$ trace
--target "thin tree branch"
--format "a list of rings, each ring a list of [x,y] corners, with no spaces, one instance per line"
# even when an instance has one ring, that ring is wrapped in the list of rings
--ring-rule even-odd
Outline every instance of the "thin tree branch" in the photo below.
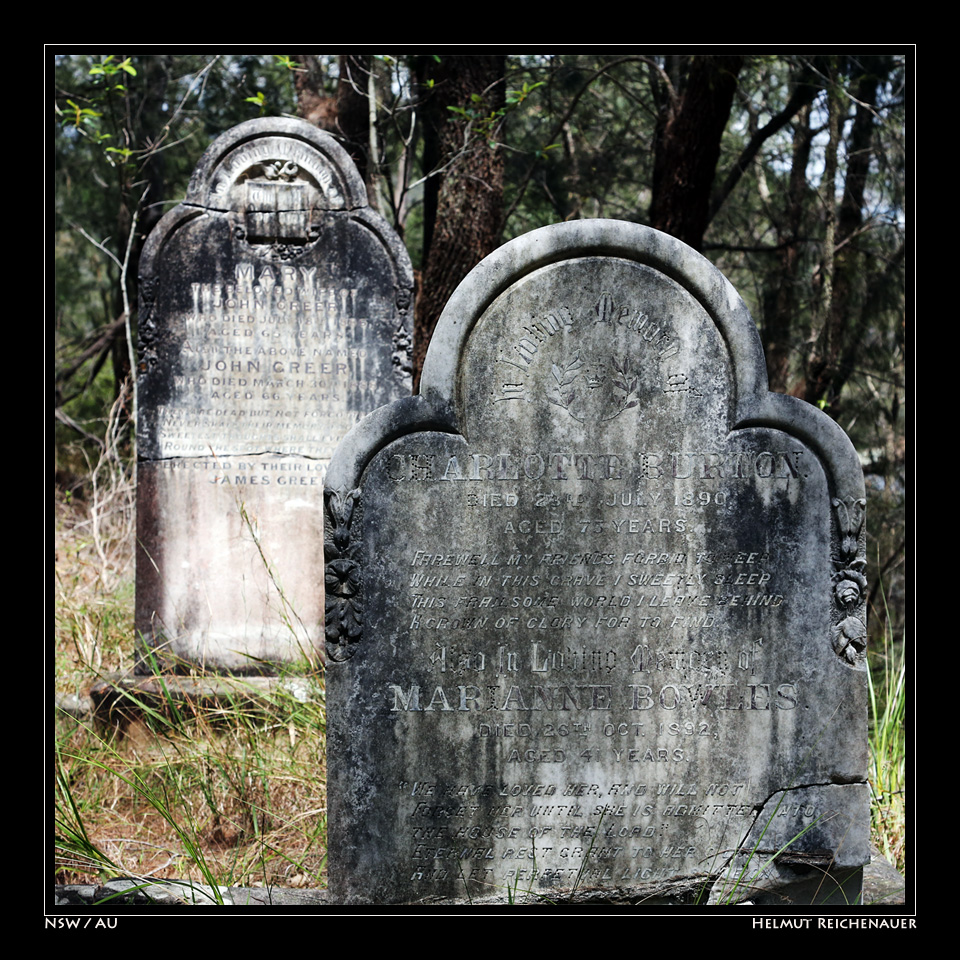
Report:
[[[122,269],[123,265],[120,259],[104,245],[112,238],[107,238],[102,241],[97,241],[81,226],[72,221],[69,221],[70,225],[99,250],[104,253],[113,261],[115,265]]]
[[[640,62],[649,63],[650,59],[646,57],[629,56],[619,58],[601,66],[593,75],[586,80],[581,88],[574,96],[564,114],[560,119],[547,139],[549,143],[553,143],[563,130],[573,113],[580,99],[593,82],[603,74],[614,67],[627,62]],[[538,163],[541,158],[537,157],[529,166],[519,184],[517,195],[504,215],[502,223],[506,224],[521,202]]]
[[[83,350],[77,358],[66,368],[57,372],[55,376],[55,383],[63,383],[70,379],[88,359],[109,349],[119,330],[126,326],[127,319],[125,314],[121,314],[118,318],[110,322],[98,335],[95,341]]]
[[[722,186],[711,199],[707,223],[710,223],[758,153],[763,143],[781,129],[799,112],[802,107],[812,102],[820,88],[807,81],[812,71],[809,67],[798,79],[795,89],[786,106],[766,124],[756,131],[735,162]]]
[[[92,442],[101,448],[105,448],[105,444],[102,439],[90,433],[84,429],[75,421],[71,418],[59,406],[55,408],[55,418],[78,433],[87,440]]]

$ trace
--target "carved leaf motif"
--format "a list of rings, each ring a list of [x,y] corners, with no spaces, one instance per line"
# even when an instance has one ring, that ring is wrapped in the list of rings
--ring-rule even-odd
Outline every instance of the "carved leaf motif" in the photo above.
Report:
[[[350,527],[361,493],[359,489],[349,491],[328,489],[324,491],[326,512],[324,555],[326,560],[325,579],[325,634],[330,658],[340,663],[352,656],[354,644],[362,635],[362,570],[354,558],[358,546],[350,541]]]
[[[621,359],[614,355],[611,359],[611,365],[619,374],[613,378],[612,385],[624,394],[617,402],[616,410],[604,419],[613,419],[626,410],[639,405],[639,399],[635,393],[638,381],[638,375],[630,376],[630,356],[625,356]]]
[[[552,364],[552,374],[560,387],[567,386],[576,380],[583,363],[578,355],[568,364],[562,370],[556,364]]]
[[[856,555],[858,547],[858,536],[863,523],[866,501],[862,499],[849,498],[843,499],[835,498],[831,501],[834,507],[841,536],[841,550],[843,557],[851,559]]]

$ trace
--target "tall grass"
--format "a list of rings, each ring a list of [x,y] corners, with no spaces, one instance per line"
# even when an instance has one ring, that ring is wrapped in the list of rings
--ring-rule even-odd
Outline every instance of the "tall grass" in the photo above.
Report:
[[[872,838],[883,856],[902,873],[905,869],[906,847],[905,803],[906,795],[906,730],[905,639],[896,644],[888,631],[884,636],[882,647],[871,652],[869,673],[870,725],[870,756],[869,779],[872,798],[871,811]]]
[[[102,878],[106,873],[148,878],[176,878],[212,886],[275,884],[321,887],[326,858],[326,815],[324,757],[325,710],[319,687],[313,696],[304,696],[301,689],[278,686],[251,699],[237,683],[237,691],[202,705],[151,701],[131,693],[119,707],[127,722],[123,728],[105,730],[61,718],[57,736],[56,872],[61,882]]]

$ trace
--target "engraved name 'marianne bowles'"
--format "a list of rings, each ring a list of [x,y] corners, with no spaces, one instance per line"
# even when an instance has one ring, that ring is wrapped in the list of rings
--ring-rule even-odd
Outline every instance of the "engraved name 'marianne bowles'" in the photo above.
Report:
[[[540,549],[453,549],[444,544],[410,544],[407,550],[408,635],[423,635],[416,656],[432,678],[387,683],[382,695],[391,713],[448,719],[469,717],[479,740],[500,742],[506,769],[550,772],[551,780],[486,785],[419,781],[398,784],[408,832],[409,881],[428,884],[458,875],[486,884],[536,880],[553,883],[650,881],[667,877],[684,861],[694,864],[716,856],[727,836],[737,834],[752,813],[747,782],[699,783],[663,779],[682,774],[703,744],[723,741],[723,715],[790,713],[804,706],[801,678],[765,676],[764,636],[746,630],[739,645],[711,643],[711,629],[730,612],[790,604],[777,577],[778,559],[766,550],[721,549],[687,541],[705,507],[723,506],[739,486],[760,483],[781,489],[803,483],[808,469],[805,450],[786,448],[748,453],[640,451],[631,456],[598,452],[467,452],[451,456],[411,453],[388,455],[383,469],[390,483],[460,489],[463,507],[496,517],[505,542],[518,533],[541,543]],[[563,781],[563,769],[588,761],[624,769],[619,781]],[[664,839],[663,817],[696,823],[695,842]],[[358,491],[336,510],[336,528],[345,534]],[[823,811],[796,804],[783,813],[812,823]],[[342,578],[351,597],[360,573],[352,563]],[[577,481],[577,494],[564,493],[564,481]],[[691,646],[689,631],[702,638]]]
[[[521,534],[527,547],[518,550],[411,543],[407,550],[408,636],[421,638],[414,655],[428,674],[387,683],[381,693],[390,713],[434,718],[441,725],[468,718],[478,740],[501,743],[504,768],[552,778],[518,784],[455,784],[426,780],[397,784],[406,827],[409,881],[419,887],[463,874],[482,885],[528,881],[608,884],[655,881],[715,859],[753,814],[749,781],[705,783],[681,780],[706,744],[723,743],[725,716],[769,716],[802,710],[807,694],[800,675],[771,675],[765,648],[780,642],[776,627],[743,629],[739,644],[717,643],[714,630],[728,615],[790,606],[789,587],[778,573],[783,558],[759,543],[755,549],[716,548],[701,526],[705,510],[724,508],[748,485],[797,491],[811,468],[806,450],[788,447],[747,452],[641,450],[631,454],[584,451],[470,450],[452,456],[410,452],[386,455],[383,470],[391,484],[457,490],[463,508],[491,517],[505,544]],[[624,770],[617,781],[565,781],[563,771],[586,763]],[[811,824],[824,812],[810,803],[783,807],[783,815]],[[678,842],[663,831],[664,819],[690,823]]]

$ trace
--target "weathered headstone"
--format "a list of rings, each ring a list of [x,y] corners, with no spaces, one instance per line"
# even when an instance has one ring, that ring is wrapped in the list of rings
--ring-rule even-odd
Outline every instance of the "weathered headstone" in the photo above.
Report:
[[[338,902],[475,901],[485,896],[624,897],[647,902],[854,902],[868,855],[863,486],[857,454],[836,423],[803,401],[769,392],[755,323],[733,288],[707,260],[663,233],[632,224],[595,220],[546,227],[509,243],[482,262],[458,288],[441,317],[424,367],[421,394],[378,411],[360,423],[340,445],[327,477],[327,651],[329,860],[330,894]]]
[[[165,664],[247,673],[270,673],[279,663],[313,659],[323,650],[323,473],[338,441],[363,414],[410,393],[411,266],[401,243],[384,220],[368,207],[364,186],[350,158],[334,139],[305,123],[287,118],[244,122],[216,139],[194,170],[185,202],[167,214],[148,239],[141,262],[138,470],[137,633],[146,650]]]

